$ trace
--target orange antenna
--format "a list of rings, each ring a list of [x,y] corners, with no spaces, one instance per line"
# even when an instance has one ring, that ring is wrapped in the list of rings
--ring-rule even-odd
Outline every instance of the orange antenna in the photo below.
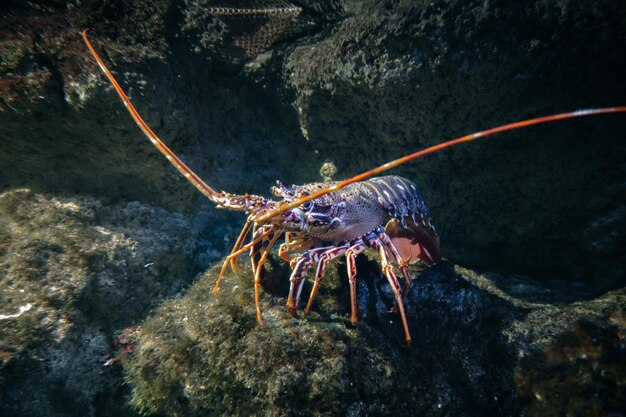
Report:
[[[85,29],[82,34],[84,40],[91,53],[123,102],[135,122],[151,142],[184,177],[188,180],[201,192],[213,201],[220,203],[217,199],[221,194],[216,191],[208,185],[193,172],[185,163],[180,160],[151,129],[141,117],[112,74],[108,69],[89,41],[86,34],[89,29]]]
[[[329,193],[336,191],[350,184],[367,179],[375,175],[429,154],[461,144],[496,134],[497,133],[519,129],[524,127],[546,123],[554,121],[608,113],[626,112],[626,106],[614,107],[580,110],[535,118],[504,125],[490,129],[467,135],[438,144],[394,160],[321,190],[282,206],[254,220],[258,222],[263,222],[279,214]]]

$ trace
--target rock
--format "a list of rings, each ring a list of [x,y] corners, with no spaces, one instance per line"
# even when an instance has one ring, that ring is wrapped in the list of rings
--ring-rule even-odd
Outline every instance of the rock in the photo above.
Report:
[[[240,214],[214,210],[144,139],[86,51],[79,33],[84,29],[150,126],[211,186],[231,192],[267,195],[276,179],[301,185],[330,177],[337,181],[445,139],[525,118],[581,108],[624,104],[626,63],[626,7],[624,1],[550,2],[535,0],[519,4],[477,0],[389,1],[364,0],[294,1],[288,13],[220,16],[212,7],[240,7],[244,2],[203,0],[12,2],[0,12],[0,251],[2,266],[0,300],[0,414],[58,416],[135,414],[125,403],[121,368],[101,368],[102,357],[111,354],[118,332],[128,338],[118,353],[137,389],[133,400],[142,410],[166,414],[236,412],[299,414],[308,406],[316,414],[377,415],[412,413],[420,415],[504,415],[620,414],[623,349],[626,219],[625,116],[596,117],[533,128],[440,153],[394,170],[420,186],[433,214],[448,263],[420,274],[407,301],[414,343],[408,352],[395,316],[386,312],[393,299],[372,262],[359,257],[361,322],[355,329],[345,324],[347,294],[341,264],[333,266],[314,313],[308,320],[289,319],[283,308],[287,270],[276,263],[271,296],[264,298],[267,329],[260,331],[250,311],[249,280],[229,276],[221,296],[209,296],[210,282],[200,281],[183,299],[170,301],[136,334],[122,332],[228,252],[244,219]],[[131,355],[133,338],[138,338],[139,353]]]
[[[180,299],[167,302],[141,326],[135,352],[126,358],[124,366],[134,388],[131,402],[143,412],[169,416],[220,415],[316,416],[415,415],[429,416],[530,415],[561,415],[566,412],[607,415],[624,399],[624,392],[616,387],[620,378],[619,358],[623,356],[623,289],[592,300],[581,299],[580,291],[557,283],[552,290],[524,278],[481,274],[446,263],[419,273],[413,282],[406,304],[414,344],[407,350],[397,315],[388,312],[394,299],[375,262],[359,257],[359,324],[354,328],[347,323],[348,292],[344,261],[330,263],[315,311],[307,318],[290,318],[284,306],[289,269],[273,262],[270,274],[283,280],[271,294],[262,296],[263,328],[255,320],[251,271],[247,265],[240,265],[240,274],[226,273],[217,296],[211,294],[220,266],[213,268]],[[580,342],[563,346],[573,329],[587,328],[590,321],[597,324],[591,334],[583,332]],[[584,392],[570,396],[580,385],[572,376],[585,376]],[[611,365],[598,382],[595,378],[605,364]],[[596,347],[590,356],[584,357],[587,343]],[[595,332],[604,333],[603,340],[589,341]],[[568,385],[562,385],[561,375],[572,379]]]
[[[141,320],[166,297],[177,294],[192,275],[190,222],[187,217],[138,203],[124,203],[107,207],[98,200],[88,197],[61,197],[34,193],[29,190],[17,190],[0,194],[0,411],[1,415],[24,416],[65,416],[70,415],[93,416],[101,412],[98,403],[109,403],[106,397],[120,396],[121,370],[104,367],[105,361],[114,352],[113,337],[116,332]],[[124,409],[120,401],[112,405],[118,410]]]

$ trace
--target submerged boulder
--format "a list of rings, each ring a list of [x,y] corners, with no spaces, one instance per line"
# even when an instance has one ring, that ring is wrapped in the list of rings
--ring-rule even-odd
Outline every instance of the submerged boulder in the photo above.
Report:
[[[0,194],[0,415],[23,416],[94,416],[109,408],[119,411],[126,408],[120,398],[122,374],[119,369],[104,366],[114,348],[114,333],[141,320],[164,299],[179,292],[190,275],[191,234],[189,217],[135,202],[107,205],[91,197],[64,197],[37,193],[23,189]]]
[[[347,278],[343,261],[330,263],[315,309],[308,318],[291,318],[284,307],[289,271],[282,261],[271,262],[271,292],[262,296],[263,326],[256,323],[251,268],[246,264],[239,266],[239,275],[228,271],[216,296],[211,293],[220,267],[212,269],[180,298],[166,302],[150,319],[143,323],[135,338],[136,350],[123,361],[133,390],[132,403],[144,412],[170,416],[243,415],[287,416],[446,415],[466,416],[531,414],[538,409],[545,415],[556,415],[565,411],[606,413],[616,410],[615,394],[623,400],[624,392],[603,389],[619,380],[617,359],[611,356],[620,349],[617,339],[623,332],[623,290],[588,300],[578,290],[556,283],[552,289],[526,278],[479,274],[447,263],[417,273],[406,302],[413,341],[411,348],[406,348],[398,315],[388,311],[393,305],[393,296],[374,262],[360,256],[358,288],[360,322],[354,328],[347,320],[349,310]],[[577,383],[561,386],[559,375],[578,375],[590,396],[581,393],[577,400],[567,401],[560,395],[571,393]],[[605,336],[598,340],[583,331],[581,343],[567,335],[589,326],[584,323],[595,323]],[[597,365],[609,363],[614,371],[596,381]],[[587,344],[596,345],[592,357],[586,352]],[[538,363],[527,358],[543,358]]]

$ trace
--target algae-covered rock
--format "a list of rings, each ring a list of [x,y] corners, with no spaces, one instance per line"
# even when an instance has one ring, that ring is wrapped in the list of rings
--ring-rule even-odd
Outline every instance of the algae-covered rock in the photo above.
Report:
[[[331,177],[337,181],[448,138],[525,118],[582,108],[621,105],[626,93],[626,3],[609,0],[582,2],[451,0],[412,1],[345,0],[281,2],[214,0],[11,2],[0,13],[0,193],[0,286],[0,414],[14,416],[118,415],[125,413],[121,369],[100,367],[113,348],[112,337],[195,277],[199,266],[223,256],[242,218],[198,204],[202,197],[145,140],[90,57],[80,34],[84,29],[148,124],[179,156],[213,187],[231,192],[267,194],[275,179],[301,184]],[[137,339],[138,352],[124,360],[134,391],[133,401],[141,410],[169,415],[508,415],[621,414],[624,344],[623,289],[600,296],[595,291],[625,287],[626,271],[623,252],[626,240],[625,129],[623,114],[551,124],[445,151],[393,171],[420,185],[441,235],[442,253],[451,263],[421,273],[406,301],[414,347],[405,350],[398,316],[387,312],[394,301],[375,264],[359,257],[359,326],[346,325],[348,290],[342,261],[333,262],[313,314],[307,319],[291,319],[283,308],[288,276],[286,265],[275,263],[270,295],[263,295],[265,329],[255,324],[248,267],[243,264],[240,278],[229,274],[218,297],[209,295],[215,269],[182,298],[169,302],[124,343]],[[486,271],[526,274],[543,281],[509,275],[480,274],[451,265],[455,263]],[[286,16],[278,9],[247,13],[279,2],[300,12]],[[239,52],[233,48],[256,37],[263,47]]]
[[[398,316],[387,311],[393,304],[393,296],[377,270],[377,264],[360,257],[359,262],[359,306],[361,322],[353,328],[345,318],[349,304],[344,262],[330,264],[316,310],[307,318],[291,318],[284,307],[288,268],[273,263],[272,276],[285,280],[273,293],[262,296],[263,326],[256,323],[250,267],[241,264],[239,274],[227,273],[216,296],[211,293],[219,268],[213,268],[181,298],[166,303],[140,327],[135,353],[126,359],[125,367],[133,390],[132,403],[145,412],[168,416],[235,415],[282,416],[451,415],[458,416],[515,415],[538,406],[527,396],[532,384],[549,385],[549,395],[558,397],[563,390],[553,373],[587,373],[589,366],[552,370],[552,379],[536,378],[526,356],[552,350],[581,320],[593,320],[610,329],[623,306],[623,293],[610,294],[598,300],[570,302],[581,296],[573,289],[543,288],[527,279],[494,275],[489,277],[447,264],[421,272],[413,283],[406,302],[413,340],[412,348],[405,348]],[[615,400],[607,397],[611,392],[599,389],[590,409],[600,414],[611,410]],[[611,361],[611,351],[597,353],[597,361]],[[548,410],[556,415],[566,408],[553,402]],[[606,381],[618,382],[618,373],[603,376]],[[551,301],[540,298],[549,292]]]
[[[624,334],[626,327],[624,308],[626,301],[623,290],[620,294],[611,295],[600,301],[609,304],[605,318],[586,317],[560,332],[544,349],[534,350],[521,360],[515,372],[515,379],[525,416],[589,415],[608,416],[621,416],[626,395],[624,387],[624,377],[626,373],[626,350],[624,346]]]
[[[0,194],[0,414],[16,416],[94,416],[99,403],[107,403],[118,393],[121,376],[120,370],[102,367],[107,357],[113,352],[113,337],[115,332],[141,319],[164,298],[179,292],[190,275],[190,222],[185,216],[137,203],[124,203],[108,207],[92,197],[60,197],[33,193],[29,190],[16,190]],[[123,402],[118,401],[112,405],[117,409],[123,409]]]

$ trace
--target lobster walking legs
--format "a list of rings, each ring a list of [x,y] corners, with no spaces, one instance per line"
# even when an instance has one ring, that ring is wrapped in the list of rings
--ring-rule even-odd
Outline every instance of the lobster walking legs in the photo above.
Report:
[[[393,266],[390,264],[386,247],[382,241],[378,237],[369,242],[373,248],[378,249],[379,254],[381,261],[381,268],[387,279],[396,300],[398,311],[402,321],[407,347],[410,345],[411,339],[407,320],[404,308],[403,297],[398,279],[393,271]]]
[[[350,289],[351,309],[351,323],[356,324],[358,320],[357,315],[356,283],[356,256],[360,253],[365,250],[366,246],[363,242],[358,242],[358,244],[354,245],[347,251],[346,255],[347,265],[347,269]]]
[[[410,283],[410,279],[407,266],[400,257],[397,250],[382,227],[360,239],[338,246],[331,246],[312,249],[304,253],[296,260],[290,280],[291,284],[287,303],[287,307],[292,316],[296,315],[305,276],[307,271],[314,262],[318,264],[313,286],[304,312],[305,316],[309,314],[313,302],[317,294],[322,281],[327,263],[338,256],[345,255],[347,262],[347,269],[350,287],[351,311],[351,323],[356,324],[358,320],[357,315],[356,280],[356,267],[355,260],[357,255],[365,250],[368,246],[377,250],[381,260],[382,270],[391,288],[397,303],[395,307],[400,314],[407,344],[409,344],[411,339],[403,302],[403,297]],[[401,286],[393,270],[390,257],[397,262],[406,280],[405,290],[401,293]]]
[[[312,290],[307,303],[304,314],[306,317],[309,313],[320,286],[324,275],[327,262],[340,255],[345,253],[348,260],[364,250],[365,246],[362,241],[359,240],[346,250],[345,245],[341,247],[341,250],[335,251],[330,250],[321,255],[316,274]],[[354,304],[352,307],[352,312],[355,319],[356,317],[356,309]],[[354,303],[356,303],[356,298],[354,298]],[[351,288],[352,286],[352,280],[351,282]]]
[[[325,264],[330,260],[344,253],[352,246],[348,243],[341,246],[331,246],[312,249],[302,254],[295,264],[290,279],[290,290],[287,302],[287,308],[294,317],[297,313],[297,306],[299,302],[302,289],[304,276],[311,265],[318,263],[318,270],[316,276],[316,282],[321,282],[325,268]],[[315,293],[318,291],[316,287]],[[307,312],[309,307],[307,305]]]

